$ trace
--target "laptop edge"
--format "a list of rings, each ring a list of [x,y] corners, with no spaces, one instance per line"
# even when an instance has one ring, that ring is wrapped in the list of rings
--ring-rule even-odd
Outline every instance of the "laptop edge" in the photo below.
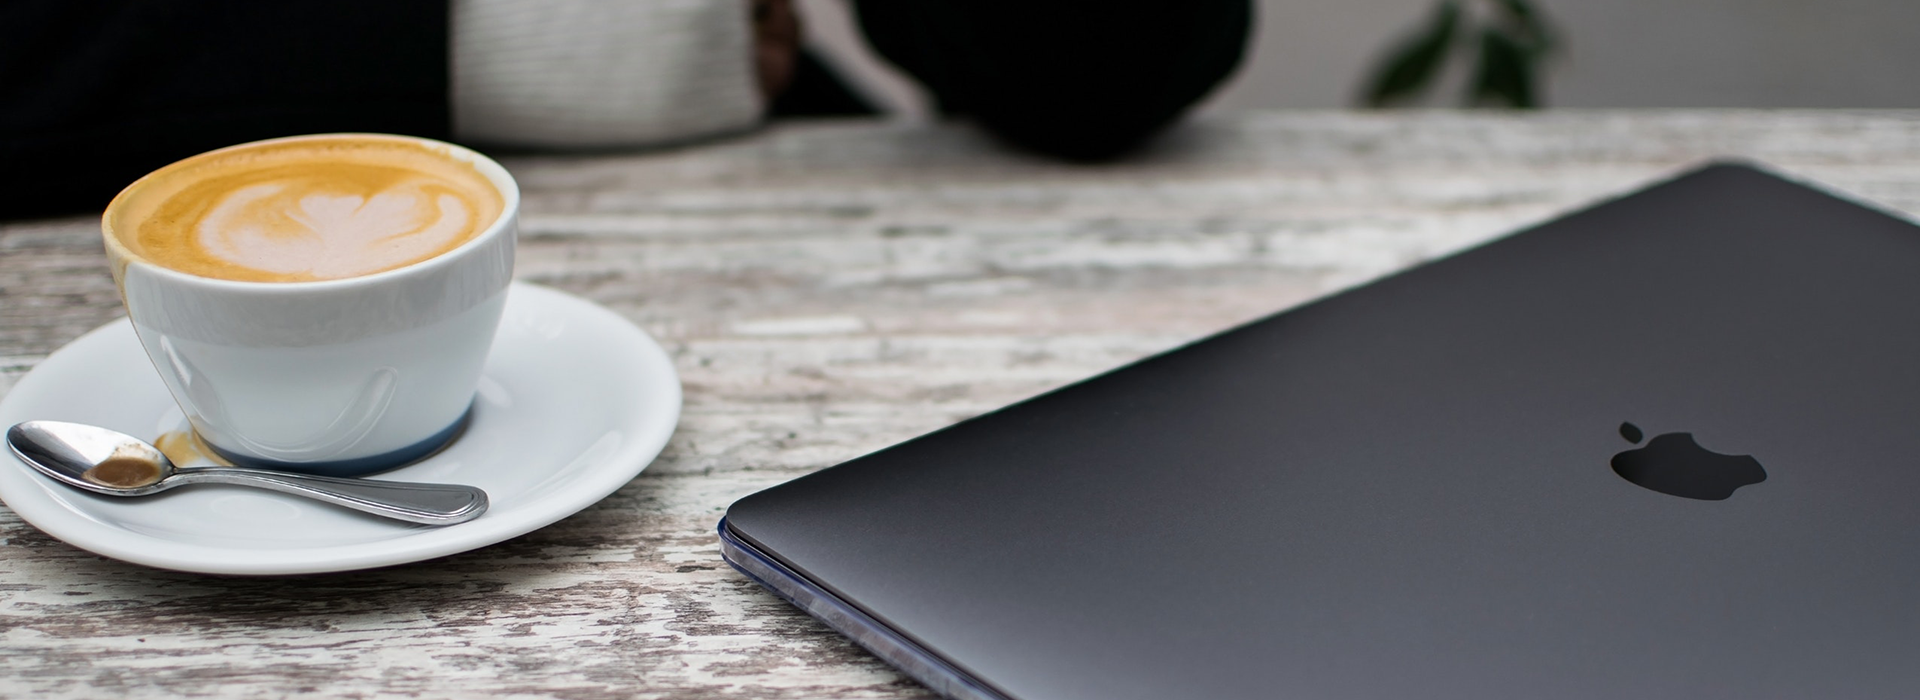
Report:
[[[769,555],[760,551],[732,530],[724,517],[718,527],[723,559],[733,568],[876,655],[889,664],[935,692],[956,700],[1009,700],[1006,696],[996,692],[880,622],[850,603],[808,580]]]

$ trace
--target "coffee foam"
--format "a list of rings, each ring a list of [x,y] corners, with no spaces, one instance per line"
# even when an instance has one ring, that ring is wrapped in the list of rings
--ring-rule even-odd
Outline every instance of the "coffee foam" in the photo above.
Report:
[[[204,154],[163,168],[129,187],[109,210],[108,230],[131,254],[160,266],[203,277],[245,281],[290,282],[350,278],[402,267],[450,251],[482,232],[500,216],[505,203],[493,184],[470,164],[426,143],[375,136],[342,135],[267,142]]]

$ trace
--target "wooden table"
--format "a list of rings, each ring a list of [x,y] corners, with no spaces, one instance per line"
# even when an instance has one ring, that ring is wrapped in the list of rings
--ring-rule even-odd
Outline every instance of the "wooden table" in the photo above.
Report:
[[[852,122],[783,125],[744,138],[665,152],[505,159],[526,192],[518,276],[601,302],[647,329],[673,353],[685,385],[686,409],[672,444],[643,475],[598,505],[541,531],[466,554],[378,571],[279,579],[224,578],[159,571],[99,558],[47,537],[0,508],[0,697],[656,698],[923,697],[927,692],[731,570],[720,559],[713,525],[737,497],[1246,320],[1444,254],[1718,156],[1752,157],[1904,211],[1920,211],[1920,112],[1559,112],[1520,116],[1442,113],[1257,113],[1189,123],[1127,163],[1091,167],[1045,162],[1003,150],[969,129]],[[93,219],[0,224],[0,393],[61,344],[120,315]]]

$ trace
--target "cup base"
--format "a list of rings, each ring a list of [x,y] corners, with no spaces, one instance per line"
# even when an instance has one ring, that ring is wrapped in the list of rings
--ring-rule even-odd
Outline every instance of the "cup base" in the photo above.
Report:
[[[456,440],[469,424],[473,410],[470,405],[452,424],[419,442],[399,449],[376,455],[345,460],[318,462],[290,462],[266,459],[230,452],[204,439],[200,441],[208,450],[235,466],[334,477],[356,477],[393,469],[417,462],[438,452]]]

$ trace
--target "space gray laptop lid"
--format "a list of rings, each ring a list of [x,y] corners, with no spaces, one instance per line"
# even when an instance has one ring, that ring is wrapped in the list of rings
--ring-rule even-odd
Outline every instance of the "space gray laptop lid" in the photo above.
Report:
[[[1920,227],[1742,165],[1716,165],[1468,251],[1265,319],[750,496],[731,506],[723,526],[730,561],[939,689],[952,695],[1027,699],[1204,698],[1920,698]]]

